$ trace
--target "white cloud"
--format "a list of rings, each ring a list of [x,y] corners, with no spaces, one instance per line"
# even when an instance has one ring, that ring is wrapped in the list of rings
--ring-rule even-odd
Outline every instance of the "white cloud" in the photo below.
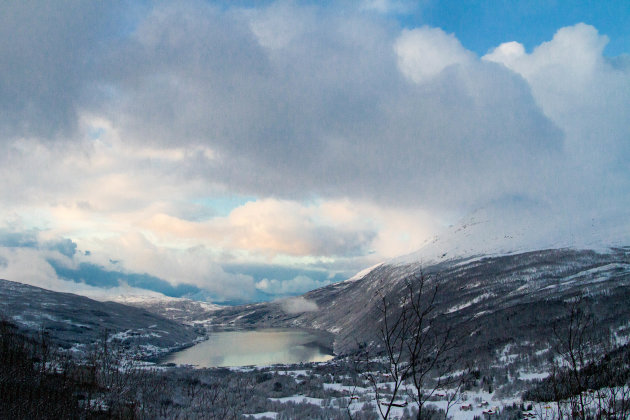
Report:
[[[316,303],[305,298],[300,296],[298,297],[283,299],[280,303],[283,310],[284,311],[289,314],[293,314],[318,311],[319,309]]]
[[[394,46],[398,59],[398,64],[402,73],[414,82],[419,83],[430,81],[447,67],[453,65],[464,65],[474,60],[474,55],[465,49],[453,34],[448,34],[438,28],[422,27],[410,30],[404,30],[396,41]]]
[[[228,299],[235,298],[251,298],[255,291],[255,284],[253,279],[250,275],[226,273],[222,268],[214,251],[203,246],[199,246],[188,248],[181,248],[156,245],[139,232],[134,232],[99,240],[79,241],[79,246],[92,250],[91,255],[79,257],[83,260],[113,270],[121,270],[127,273],[145,273],[167,281],[173,285],[184,284],[191,284],[199,287],[214,294]],[[114,265],[111,260],[117,261]]]
[[[214,218],[202,221],[189,221],[164,214],[156,214],[141,223],[142,227],[150,231],[157,237],[169,241],[174,239],[186,241],[190,244],[205,244],[240,250],[254,254],[260,254],[272,258],[279,254],[294,256],[336,256],[359,255],[365,252],[375,234],[369,223],[345,225],[331,218],[324,219],[324,210],[319,205],[306,205],[293,201],[269,199],[248,202],[233,209],[228,216]]]
[[[292,279],[283,281],[275,279],[264,279],[256,283],[256,288],[270,294],[281,295],[294,295],[301,294],[314,289],[331,284],[327,281],[322,282],[314,280],[307,276],[301,275],[295,277]]]
[[[59,281],[53,268],[45,259],[39,250],[23,248],[8,248],[0,247],[0,258],[1,256],[4,264],[0,264],[0,278],[34,285],[45,288],[52,288],[59,283]],[[48,252],[44,254],[52,254]]]
[[[80,294],[98,300],[110,300],[118,296],[128,296],[132,295],[164,297],[165,295],[142,288],[131,287],[123,282],[117,287],[103,288],[61,279],[57,275],[54,269],[48,261],[50,257],[65,266],[72,267],[75,263],[65,256],[57,252],[28,248],[12,248],[0,247],[0,278],[59,292]]]
[[[558,200],[567,200],[567,206],[574,206],[572,212],[580,211],[586,201],[601,211],[616,211],[623,208],[629,179],[628,166],[624,163],[630,159],[630,146],[627,140],[630,136],[630,127],[623,116],[630,115],[630,68],[614,66],[613,61],[603,56],[603,51],[608,39],[591,26],[582,24],[559,29],[553,39],[538,46],[531,53],[505,54],[512,47],[500,46],[483,59],[501,63],[525,78],[531,88],[534,98],[546,115],[562,129],[565,138],[564,147],[565,165],[558,165],[555,169]]]
[[[482,57],[484,59],[490,61],[504,64],[509,68],[513,68],[516,62],[525,55],[525,49],[523,45],[515,41],[511,41],[502,44],[497,47],[491,52]]]
[[[603,56],[603,50],[608,41],[607,37],[599,34],[594,27],[582,23],[572,26],[559,29],[551,40],[536,47],[531,54],[526,54],[520,44],[513,42],[501,45],[483,58],[487,60],[501,63],[525,77],[530,84],[536,97],[541,99],[545,96],[558,95],[557,100],[563,103],[582,92],[587,93],[594,89],[590,84],[594,78],[606,71],[606,61]],[[546,99],[540,102],[546,112],[548,104]]]
[[[285,47],[291,42],[303,35],[313,25],[318,25],[312,14],[309,10],[301,10],[290,3],[284,2],[273,3],[268,7],[261,10],[252,10],[247,13],[250,20],[250,28],[260,45],[266,48],[272,49],[280,49]]]
[[[417,1],[401,0],[363,0],[361,8],[363,10],[372,11],[384,14],[405,14],[410,12],[419,7],[419,6]]]
[[[296,200],[313,197],[345,198],[404,206],[461,206],[534,187],[541,182],[534,175],[546,167],[545,156],[558,147],[559,136],[528,96],[528,87],[508,72],[480,64],[473,54],[465,50],[456,38],[434,27],[400,31],[387,23],[359,13],[342,17],[324,9],[279,3],[258,12],[222,11],[212,7],[158,5],[141,21],[137,30],[114,46],[101,61],[99,88],[105,89],[88,109],[79,113],[78,136],[84,140],[58,160],[46,147],[37,166],[48,165],[47,174],[33,175],[28,184],[40,196],[67,206],[82,203],[107,213],[124,206],[131,210],[189,200],[205,191],[229,191],[247,195],[281,197]],[[280,19],[299,29],[272,51],[261,45],[251,26],[262,19]],[[36,194],[11,194],[26,186],[21,177],[13,188],[2,186],[12,196],[32,197]],[[406,76],[423,84],[413,88],[401,76],[401,70]],[[52,175],[57,181],[52,189],[45,183]],[[23,167],[35,162],[22,155]],[[67,201],[58,200],[60,192],[71,196]],[[522,185],[522,179],[531,179],[530,185]],[[15,163],[5,173],[19,169]],[[268,28],[285,31],[272,23]]]
[[[129,63],[109,80],[126,98],[107,107],[108,117],[128,142],[156,147],[207,146],[213,153],[213,158],[184,159],[176,173],[241,193],[301,200],[306,197],[348,198],[400,205],[460,205],[539,185],[539,178],[524,187],[521,181],[545,166],[544,158],[559,145],[560,137],[533,102],[523,81],[504,69],[483,65],[452,36],[435,27],[401,31],[361,13],[342,17],[321,8],[276,4],[256,14],[223,13],[214,9],[180,10],[175,6],[159,7],[144,20],[128,48],[117,51],[115,62]],[[261,41],[260,29],[251,28],[259,23],[271,31],[279,30],[281,41]],[[290,31],[272,23],[276,18],[288,22]],[[411,88],[404,76],[422,84]]]

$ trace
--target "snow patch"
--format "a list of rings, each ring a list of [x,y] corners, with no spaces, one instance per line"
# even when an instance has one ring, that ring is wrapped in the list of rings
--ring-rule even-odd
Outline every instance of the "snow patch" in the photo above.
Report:
[[[547,378],[550,374],[549,372],[531,373],[519,372],[518,378],[521,380],[541,380]]]
[[[319,398],[308,397],[301,395],[297,395],[293,396],[276,398],[267,398],[271,401],[275,401],[283,403],[292,402],[297,404],[302,403],[315,405],[320,406],[322,405],[323,399]]]
[[[279,413],[275,412],[262,412],[264,413],[248,414],[243,414],[244,417],[252,418],[257,419],[269,418],[276,419]]]
[[[495,296],[494,294],[490,293],[484,293],[469,301],[452,307],[447,310],[446,313],[452,313],[461,310],[478,303],[481,301]]]
[[[353,282],[359,280],[363,278],[372,271],[377,268],[384,264],[382,262],[365,269],[364,269],[360,271],[350,278],[344,281],[347,282]]]

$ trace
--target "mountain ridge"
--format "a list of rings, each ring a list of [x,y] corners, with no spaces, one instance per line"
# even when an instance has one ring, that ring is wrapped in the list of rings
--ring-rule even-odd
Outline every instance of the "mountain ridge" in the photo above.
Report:
[[[286,300],[224,309],[213,312],[195,320],[212,328],[300,327],[327,331],[335,335],[335,352],[340,353],[351,351],[360,342],[373,342],[377,340],[379,295],[400,297],[406,281],[423,276],[427,277],[431,285],[439,284],[440,290],[437,313],[444,317],[444,321],[457,323],[472,317],[474,321],[467,327],[474,331],[482,331],[485,325],[507,323],[508,333],[526,340],[523,328],[528,322],[536,329],[534,318],[542,324],[561,318],[561,307],[569,300],[579,295],[589,295],[593,307],[606,322],[620,328],[608,314],[613,311],[620,320],[630,320],[630,309],[612,307],[613,302],[622,302],[630,296],[630,247],[611,248],[606,252],[565,248],[543,250],[497,256],[476,256],[467,258],[451,259],[428,265],[414,263],[380,264],[360,278],[350,282],[341,282],[313,290],[294,300],[315,303],[317,310],[312,307],[290,313],[285,308]],[[475,341],[480,346],[486,346],[501,334],[483,332],[487,337]],[[514,320],[520,316],[522,322]]]
[[[192,344],[203,332],[157,315],[146,310],[129,306],[114,302],[100,302],[83,296],[70,293],[56,292],[30,285],[0,279],[0,315],[24,330],[33,332],[46,331],[52,340],[63,348],[81,351],[91,344],[104,338],[120,340],[129,348],[134,348],[143,356],[152,356]]]

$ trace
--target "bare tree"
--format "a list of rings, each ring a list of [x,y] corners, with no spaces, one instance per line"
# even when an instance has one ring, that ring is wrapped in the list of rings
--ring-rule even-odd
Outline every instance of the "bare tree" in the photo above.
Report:
[[[387,376],[392,384],[387,401],[381,401],[382,393],[375,375],[367,375],[376,393],[378,410],[383,419],[388,419],[394,406],[400,406],[396,401],[404,395],[408,396],[418,407],[417,419],[422,419],[424,404],[442,388],[455,388],[455,393],[448,398],[446,414],[455,400],[455,396],[463,382],[464,374],[454,374],[458,361],[455,352],[461,342],[454,332],[453,326],[440,321],[436,303],[439,292],[439,284],[437,280],[432,281],[422,273],[406,279],[402,295],[380,293],[380,312],[382,319],[379,332],[383,352],[386,359]]]
[[[555,343],[554,347],[560,366],[553,369],[559,373],[562,388],[567,395],[570,406],[571,416],[585,419],[587,414],[588,396],[586,392],[589,386],[590,379],[585,367],[595,360],[597,341],[594,336],[595,328],[593,315],[588,309],[584,298],[580,296],[570,302],[567,324],[561,328],[557,325],[553,325],[553,334]],[[558,412],[562,417],[561,404],[558,399]]]
[[[579,296],[568,302],[567,315],[553,326],[553,346],[555,357],[552,363],[552,370],[549,380],[531,394],[539,401],[553,400],[557,405],[556,414],[557,419],[568,418],[626,418],[630,410],[628,385],[630,381],[630,350],[627,345],[615,348],[606,329],[597,328],[594,316],[585,297]]]

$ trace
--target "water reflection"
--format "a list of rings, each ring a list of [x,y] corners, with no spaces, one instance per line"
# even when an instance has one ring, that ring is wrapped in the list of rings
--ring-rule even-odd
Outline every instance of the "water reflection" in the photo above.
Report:
[[[304,362],[320,362],[329,360],[333,357],[330,349],[323,345],[322,338],[308,331],[293,329],[260,329],[262,330],[234,331],[212,333],[209,339],[185,350],[170,355],[165,361],[180,364],[189,364],[201,367],[260,365],[266,365],[279,363],[288,364]]]

